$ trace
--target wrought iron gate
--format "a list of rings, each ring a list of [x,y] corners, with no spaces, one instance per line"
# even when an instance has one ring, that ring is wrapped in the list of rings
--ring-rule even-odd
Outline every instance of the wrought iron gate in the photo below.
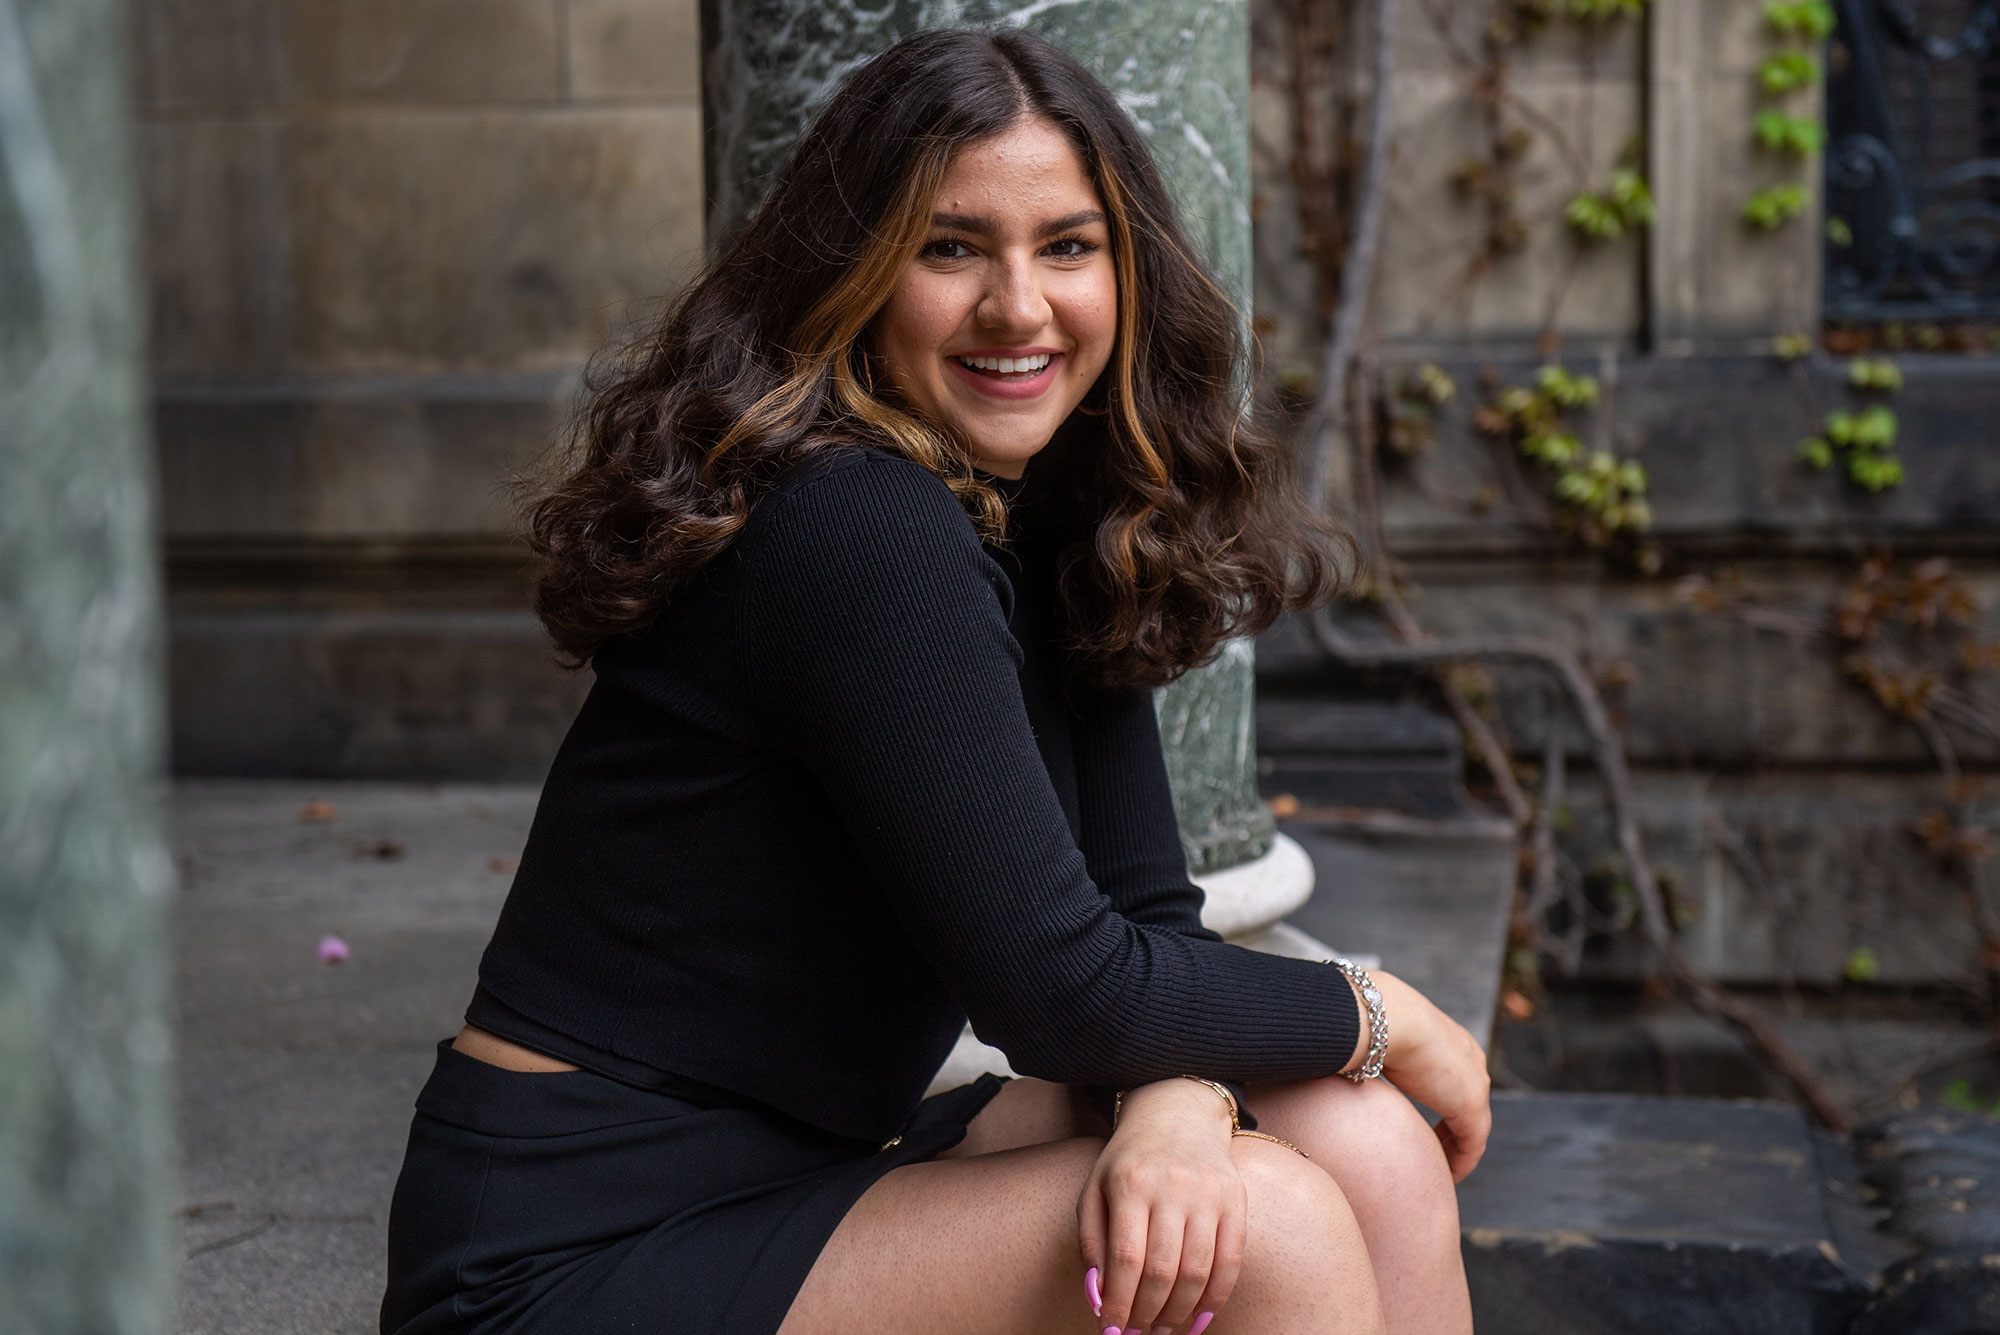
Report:
[[[1825,312],[1829,318],[1876,320],[1948,320],[2000,318],[2000,0],[1834,0],[1839,21],[1829,47]]]

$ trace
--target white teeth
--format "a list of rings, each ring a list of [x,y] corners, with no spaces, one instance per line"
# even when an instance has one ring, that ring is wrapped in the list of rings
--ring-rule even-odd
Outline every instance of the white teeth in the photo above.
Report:
[[[1038,372],[1047,366],[1051,359],[1049,354],[1036,354],[1022,358],[1005,358],[964,356],[957,359],[972,369],[1006,374]]]

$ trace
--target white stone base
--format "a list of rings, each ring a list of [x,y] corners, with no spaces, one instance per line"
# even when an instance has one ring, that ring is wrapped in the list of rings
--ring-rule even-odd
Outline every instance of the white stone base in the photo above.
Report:
[[[1234,942],[1262,932],[1305,904],[1313,893],[1315,877],[1311,858],[1297,842],[1279,832],[1267,854],[1245,864],[1193,878],[1204,893],[1203,925]]]

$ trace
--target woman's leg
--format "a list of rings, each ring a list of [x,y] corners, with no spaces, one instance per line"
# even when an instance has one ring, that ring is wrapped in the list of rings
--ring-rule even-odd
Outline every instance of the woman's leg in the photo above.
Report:
[[[832,1236],[793,1303],[780,1335],[937,1335],[1100,1335],[1085,1301],[1076,1204],[1104,1142],[1093,1138],[1076,1138],[911,1165],[887,1174],[861,1198]],[[1380,1335],[1383,1331],[1373,1272],[1353,1214],[1332,1179],[1289,1151],[1250,1137],[1231,1144],[1250,1194],[1243,1278],[1212,1330],[1219,1335],[1274,1335],[1341,1331],[1343,1335]]]
[[[1304,1082],[1252,1086],[1247,1092],[1261,1129],[1299,1144],[1336,1181],[1358,1220],[1382,1298],[1387,1335],[1471,1335],[1472,1319],[1461,1250],[1455,1189],[1439,1140],[1413,1104],[1385,1080],[1358,1084],[1336,1077]]]

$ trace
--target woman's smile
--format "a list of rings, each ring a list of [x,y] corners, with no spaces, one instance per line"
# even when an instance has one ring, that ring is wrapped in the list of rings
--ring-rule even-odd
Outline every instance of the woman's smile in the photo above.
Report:
[[[978,392],[1002,399],[1034,398],[1043,394],[1057,381],[1063,354],[1049,350],[1011,350],[949,355],[946,362]]]

